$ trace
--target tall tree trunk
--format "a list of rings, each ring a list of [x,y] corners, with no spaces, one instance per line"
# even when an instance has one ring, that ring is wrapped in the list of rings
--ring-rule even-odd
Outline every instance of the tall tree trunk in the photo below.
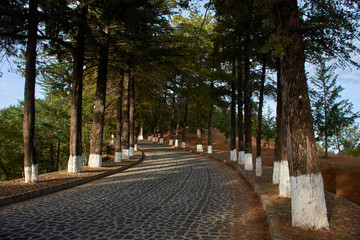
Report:
[[[56,160],[55,171],[58,171],[59,170],[60,154],[60,146],[61,142],[59,138],[58,140],[57,149]]]
[[[135,156],[135,152],[138,151],[138,137],[135,136],[139,136],[140,131],[140,127],[139,126],[137,127],[135,126],[135,122],[134,124],[134,130],[135,128],[134,137],[134,154]]]
[[[152,134],[153,132],[153,137],[151,141],[154,142],[155,142],[156,132],[157,125],[158,119],[158,108],[156,108],[155,111],[155,113],[152,112],[152,117],[153,121],[151,126]]]
[[[134,151],[135,143],[135,81],[133,72],[131,72],[129,86],[129,132],[129,156],[133,156],[135,155]]]
[[[341,153],[340,143],[339,138],[339,134],[337,130],[335,135],[336,139],[336,142],[338,151],[338,155],[342,154]]]
[[[81,0],[80,3],[80,19],[79,28],[76,40],[76,46],[74,56],[74,63],[72,79],[72,91],[71,114],[70,139],[70,146],[68,166],[68,172],[79,173],[82,171],[82,99],[83,77],[84,56],[85,42],[85,37],[86,21],[88,9],[88,5],[87,0]]]
[[[159,140],[158,135],[159,137],[159,120],[158,120],[156,125],[155,132],[155,142],[158,142]]]
[[[233,63],[232,70],[233,75],[231,79],[231,125],[230,144],[230,161],[237,161],[236,139],[236,102],[235,104],[236,99],[235,88],[236,68],[236,63],[234,59]]]
[[[162,109],[161,121],[160,132],[160,138],[159,143],[162,144],[164,143],[164,134],[165,122],[166,108],[167,104],[166,106],[167,92],[167,87],[165,83],[164,93],[164,97]]]
[[[174,142],[173,143],[174,139],[174,131],[175,115],[175,103],[176,105],[175,96],[175,81],[173,84],[172,105],[171,118],[170,130],[170,134],[169,145],[172,146]]]
[[[213,80],[211,80],[210,89],[210,104],[209,111],[208,128],[208,147],[207,152],[208,154],[212,154],[212,128],[213,110],[214,106],[213,105],[213,94],[214,84]]]
[[[328,155],[328,137],[327,130],[325,131],[324,142],[324,148],[325,152],[324,157],[327,157]]]
[[[323,87],[322,85],[323,90],[324,106],[324,148],[325,156],[323,157],[327,157],[328,155],[328,142],[327,144],[328,136],[328,113],[327,111],[329,108],[327,100],[327,93],[325,81],[324,79],[323,83]]]
[[[116,126],[115,147],[115,155],[114,162],[121,162],[122,158],[121,145],[122,125],[122,105],[124,78],[124,72],[125,71],[121,70],[120,75],[119,88],[118,92],[117,107]]]
[[[287,143],[288,133],[285,129],[285,123],[286,119],[283,113],[281,121],[281,125],[284,129],[281,130],[281,135],[282,135],[280,140],[281,142],[281,156],[279,178],[279,196],[284,197],[291,197],[290,172],[289,174],[289,164],[287,156]],[[282,111],[283,112],[284,110],[284,105]]]
[[[329,229],[328,223],[324,189],[322,176],[320,170],[320,165],[316,150],[311,111],[308,89],[304,66],[305,62],[304,46],[301,31],[301,26],[298,9],[297,1],[293,0],[284,0],[279,3],[280,30],[281,36],[293,40],[285,46],[285,55],[282,60],[281,65],[281,76],[283,91],[283,113],[285,121],[285,128],[288,136],[287,143],[287,155],[289,162],[291,189],[292,225],[297,227],[318,229],[322,228]]]
[[[55,146],[54,146],[55,144],[53,134],[51,130],[50,131],[50,158],[52,167],[51,171],[56,171],[55,168],[56,163],[55,160]]]
[[[144,138],[144,134],[143,136],[144,132],[144,129],[142,124],[139,131],[138,139],[141,140],[145,139]]]
[[[238,76],[237,87],[238,93],[237,97],[238,105],[238,137],[239,153],[238,160],[239,164],[244,164],[245,153],[244,136],[244,132],[243,111],[243,104],[244,106],[243,95],[244,90],[243,83],[243,69],[242,60],[239,53],[238,60]]]
[[[102,167],[102,159],[103,137],[104,119],[105,113],[106,91],[107,82],[108,60],[109,46],[107,42],[101,46],[99,53],[99,61],[97,81],[97,86],[95,96],[95,102],[93,112],[93,121],[90,136],[90,148],[89,161],[88,163],[89,167]]]
[[[200,99],[198,99],[197,104],[197,152],[203,152],[202,139],[202,132],[201,134],[202,129],[201,120],[202,122],[201,109],[201,104]]]
[[[26,67],[24,99],[23,133],[24,151],[24,167],[25,183],[38,181],[38,168],[36,156],[35,131],[35,93],[36,71],[36,53],[38,21],[37,17],[38,13],[37,10],[38,4],[38,0],[31,0],[29,4],[29,16],[28,35],[26,55]]]
[[[125,71],[123,87],[123,100],[122,125],[122,140],[121,144],[122,150],[122,159],[129,159],[129,147],[130,127],[130,119],[129,114],[130,96],[129,90],[130,86],[131,70],[126,70],[128,71]]]
[[[275,184],[279,184],[280,180],[280,165],[282,160],[286,160],[283,155],[285,151],[283,146],[283,133],[284,129],[282,125],[282,120],[283,116],[282,111],[282,100],[281,79],[281,61],[278,57],[276,60],[277,76],[277,96],[276,117],[276,127],[275,148],[275,155],[274,159],[273,170],[272,183]]]
[[[187,92],[186,97],[184,111],[183,121],[182,134],[182,139],[181,148],[185,148],[186,146],[186,128],[188,113],[189,97],[189,92]],[[187,89],[189,89],[189,82],[187,85]]]
[[[277,126],[277,130],[279,135],[279,141],[278,139],[279,149],[275,152],[277,152],[275,157],[279,159],[274,161],[274,171],[278,170],[279,196],[284,197],[291,197],[289,165],[287,157],[287,133],[285,130],[285,120],[283,112],[282,95],[283,90],[281,76],[281,62],[280,59],[277,63],[278,73],[277,72],[278,82],[278,98],[277,115],[278,115],[277,119],[279,126]]]
[[[264,54],[263,59],[262,72],[261,76],[260,89],[259,97],[258,116],[257,132],[256,143],[256,176],[261,176],[262,174],[262,166],[261,153],[261,149],[262,125],[262,113],[263,105],[264,91],[266,72],[266,54]]]
[[[175,139],[174,146],[177,147],[178,147],[179,134],[180,126],[180,121],[182,113],[182,102],[180,101],[179,105],[179,109],[177,119],[177,123],[175,131]]]
[[[252,112],[251,114],[252,108],[251,95],[252,95],[250,87],[250,66],[248,48],[248,44],[249,38],[248,34],[246,34],[244,56],[245,63],[244,66],[245,79],[244,80],[244,99],[245,127],[245,153],[244,166],[245,170],[253,170],[252,149],[252,119],[251,121]]]

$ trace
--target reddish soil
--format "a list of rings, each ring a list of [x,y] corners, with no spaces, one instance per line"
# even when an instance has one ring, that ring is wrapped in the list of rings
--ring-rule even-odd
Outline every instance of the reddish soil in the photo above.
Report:
[[[321,168],[322,173],[326,190],[346,199],[360,205],[360,157],[347,157],[334,155],[330,155],[326,158],[320,158]],[[213,129],[213,154],[225,154],[229,155],[229,141],[218,129]],[[274,143],[270,143],[270,147],[267,146],[262,148],[262,160],[264,165],[273,167],[274,155]],[[192,134],[188,134],[186,145],[186,147],[195,148],[197,143],[196,135]],[[207,148],[207,138],[204,136],[203,141],[204,153]],[[253,137],[253,152],[255,153],[255,149],[256,143]],[[264,142],[261,143],[264,147]],[[254,155],[254,161],[255,159],[255,154]]]

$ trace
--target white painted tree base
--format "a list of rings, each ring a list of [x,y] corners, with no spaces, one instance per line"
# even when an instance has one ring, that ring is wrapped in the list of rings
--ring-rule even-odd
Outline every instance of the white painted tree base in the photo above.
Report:
[[[279,184],[280,180],[280,162],[278,161],[274,161],[273,170],[272,180],[272,184]]]
[[[158,141],[158,137],[155,137],[155,141],[157,144]]]
[[[210,154],[212,154],[212,145],[208,145],[207,149],[207,153]]]
[[[173,139],[170,139],[169,142],[169,146],[172,146],[173,144]]]
[[[203,145],[201,144],[197,144],[197,152],[203,152]]]
[[[38,172],[38,165],[33,163],[31,167],[24,167],[24,171],[25,183],[34,182],[35,182],[39,181]]]
[[[90,154],[89,159],[88,166],[91,167],[102,167],[102,155],[96,154]]]
[[[115,155],[114,162],[116,162],[120,163],[122,159],[122,153],[120,152],[115,152]]]
[[[129,149],[129,157],[136,155],[135,154],[134,149],[135,148],[131,147]]]
[[[262,176],[262,161],[261,157],[257,157],[256,160],[256,176]]]
[[[148,136],[148,141],[151,142],[151,136]]]
[[[186,147],[186,143],[184,142],[181,143],[181,148],[185,149],[184,148]]]
[[[296,176],[291,176],[291,198],[292,220],[292,224],[294,227],[298,227],[306,229],[329,229],[325,199],[323,180],[321,173],[311,174]]]
[[[253,170],[253,164],[252,157],[252,153],[245,153],[244,162],[244,169],[249,171]]]
[[[279,184],[279,196],[284,197],[291,197],[290,180],[290,176],[289,172],[288,161],[286,160],[282,160],[280,164]]]
[[[144,139],[143,132],[143,125],[142,127],[141,125],[140,130],[138,137],[138,140],[143,140]]]
[[[38,170],[38,164],[33,164],[32,167],[32,171],[31,180],[34,182],[39,181]]]
[[[230,161],[237,161],[236,151],[237,153],[236,149],[234,149],[230,151]]]
[[[164,142],[164,138],[160,138],[159,141],[160,144],[163,144]]]
[[[129,149],[122,149],[122,159],[129,159],[130,155],[129,157]]]
[[[134,144],[134,150],[135,152],[138,151],[138,145],[136,144]]]
[[[243,151],[239,151],[238,158],[238,164],[240,165],[244,165],[245,159],[245,152]]]
[[[178,139],[176,139],[174,145],[176,147],[178,147]]]
[[[32,167],[24,167],[24,171],[25,183],[27,183],[31,182],[32,171]]]
[[[71,155],[73,156],[69,156],[68,165],[68,172],[71,173],[80,173],[82,170],[82,156]]]

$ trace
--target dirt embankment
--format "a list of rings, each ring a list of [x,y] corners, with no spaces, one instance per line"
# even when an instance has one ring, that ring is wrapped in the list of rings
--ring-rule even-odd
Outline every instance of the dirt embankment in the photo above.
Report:
[[[331,155],[326,158],[320,158],[321,168],[324,181],[325,189],[335,194],[360,205],[360,157],[348,157],[333,155]],[[225,154],[229,155],[230,150],[229,147],[229,140],[225,138],[224,134],[220,133],[218,129],[213,129],[213,152],[219,154]],[[270,143],[270,148],[262,142],[263,147],[262,150],[262,160],[264,165],[273,166],[274,157],[275,153],[274,148],[274,143]],[[186,146],[196,148],[196,136],[193,134],[189,134],[187,138]],[[203,140],[204,152],[207,148],[207,140],[205,137]],[[255,146],[256,146],[255,139],[253,139],[253,154],[256,151]],[[255,153],[253,159],[255,162]]]

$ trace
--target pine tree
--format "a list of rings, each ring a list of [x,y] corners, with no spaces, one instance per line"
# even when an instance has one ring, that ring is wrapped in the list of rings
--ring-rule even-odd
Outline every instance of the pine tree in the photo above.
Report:
[[[328,229],[329,225],[327,217],[327,213],[324,188],[320,168],[320,164],[315,147],[315,140],[312,122],[311,109],[305,72],[305,48],[301,31],[301,24],[297,2],[292,0],[283,0],[278,4],[279,14],[279,18],[281,22],[279,29],[279,36],[285,39],[292,39],[284,48],[284,56],[281,62],[281,74],[283,113],[285,121],[284,127],[287,135],[287,149],[290,173],[291,195],[292,225],[297,227],[318,229],[323,228]]]
[[[359,117],[359,113],[352,113],[352,104],[347,100],[340,100],[341,96],[340,94],[344,88],[336,84],[337,76],[334,72],[335,68],[334,65],[330,66],[326,66],[325,60],[320,60],[314,77],[310,78],[311,82],[314,87],[310,92],[310,96],[312,101],[312,108],[314,129],[319,137],[323,140],[324,146],[325,158],[328,154],[328,139],[341,129],[354,123],[355,118]]]
[[[86,31],[85,33],[88,9],[88,5],[87,0],[82,0],[80,3],[79,12],[81,19],[79,26],[79,30],[77,34],[76,41],[76,47],[74,53],[74,66],[72,79],[73,83],[71,109],[71,115],[70,138],[70,151],[68,165],[68,172],[78,173],[82,171],[82,99],[83,77],[84,58]]]
[[[29,16],[28,35],[26,55],[26,70],[25,79],[24,108],[23,129],[24,151],[24,162],[25,182],[39,181],[38,174],[38,168],[36,156],[35,128],[35,92],[36,70],[36,60],[37,52],[36,54],[37,36],[38,22],[37,18],[38,12],[37,13],[38,1],[34,0],[29,2]]]

